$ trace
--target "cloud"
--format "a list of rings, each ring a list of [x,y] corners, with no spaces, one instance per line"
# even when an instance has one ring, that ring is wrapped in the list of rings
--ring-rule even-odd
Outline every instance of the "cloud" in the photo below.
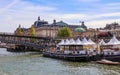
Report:
[[[1,13],[8,9],[17,3],[19,0],[13,0],[12,2],[1,9],[0,8],[0,13]]]
[[[116,11],[115,12],[120,10],[119,5],[120,7],[120,2],[116,2],[118,3],[114,2],[112,3],[108,3],[104,4],[101,6],[99,5],[102,10],[106,10],[108,13],[108,11],[112,12]]]
[[[105,27],[106,24],[109,24],[115,22],[119,23],[120,19],[108,19],[106,20],[98,20],[90,21],[86,22],[86,25],[90,28],[100,28],[101,26],[101,28]]]
[[[84,14],[61,14],[63,15],[59,16],[60,17],[63,19],[82,19],[88,16]]]
[[[87,18],[87,20],[94,20],[99,19],[103,19],[103,20],[107,18],[107,19],[116,18],[120,18],[120,16],[117,15],[120,15],[120,12],[116,12],[114,13],[109,13],[97,14],[91,16],[90,14]]]
[[[112,2],[114,3],[109,3],[105,5],[109,7],[119,6],[120,4],[120,2],[115,3],[117,2]]]
[[[42,5],[38,6],[27,2],[22,1],[16,2],[19,0],[14,0],[14,1],[10,3],[10,4],[6,6],[1,10],[0,17],[1,17],[0,22],[0,27],[1,25],[0,30],[1,31],[5,30],[3,31],[13,32],[18,26],[20,24],[24,27],[28,28],[29,27],[33,24],[36,19],[37,21],[37,16],[43,15],[42,16],[43,18],[45,14],[47,18],[48,12],[50,12],[56,10],[56,8],[48,6],[40,6]]]
[[[99,0],[77,0],[80,2],[97,2],[101,0]]]
[[[49,14],[48,17],[49,19],[49,17],[54,19],[61,20],[69,21],[70,20],[83,20],[88,16],[85,14],[68,14],[70,13],[66,14],[62,14],[58,13],[59,14],[53,13],[51,14]]]
[[[5,9],[0,10],[3,13],[0,13],[0,18],[1,16],[0,23],[0,31],[4,31],[13,32],[19,25],[19,24],[23,25],[21,26],[26,28],[30,27],[34,22],[35,21],[36,21],[38,16],[40,16],[43,21],[43,19],[49,22],[50,23],[52,23],[54,18],[55,19],[58,21],[62,20],[69,24],[78,25],[80,25],[79,21],[85,21],[85,23],[88,27],[93,28],[99,27],[103,27],[107,24],[106,23],[118,22],[120,21],[119,17],[120,13],[120,11],[110,12],[108,11],[108,8],[112,7],[113,8],[118,7],[116,6],[120,4],[119,3],[116,5],[111,3],[110,5],[110,3],[106,4],[102,4],[107,7],[106,8],[102,8],[104,7],[99,5],[97,6],[96,7],[98,11],[94,10],[87,11],[80,13],[82,12],[78,13],[80,12],[72,13],[73,12],[64,13],[59,13],[63,11],[61,10],[57,7],[46,5],[35,5],[35,4],[31,2],[27,2],[23,0],[15,0],[8,5],[3,8]],[[83,1],[90,2],[101,1],[99,0],[85,0]],[[99,14],[99,11],[104,11],[104,10],[107,12],[103,13],[105,12],[101,13],[101,12]],[[97,12],[95,13],[88,13],[91,12]],[[109,10],[113,10],[111,9],[109,9]],[[81,1],[83,0],[78,0]],[[71,8],[72,10],[72,7]]]
[[[120,12],[115,12],[117,13],[109,13],[97,14],[90,16],[92,15],[84,14],[59,14],[59,16],[54,15],[57,17],[55,18],[59,17],[60,19],[57,20],[63,19],[61,20],[65,20],[63,21],[68,22],[68,24],[70,24],[73,25],[71,24],[76,25],[80,25],[79,21],[80,22],[81,21],[85,21],[86,25],[90,28],[95,28],[104,27],[105,25],[109,23],[118,22],[119,24],[120,19],[119,18],[118,15],[120,15]],[[112,18],[114,17],[118,17],[118,18]],[[54,17],[53,15],[52,17]]]

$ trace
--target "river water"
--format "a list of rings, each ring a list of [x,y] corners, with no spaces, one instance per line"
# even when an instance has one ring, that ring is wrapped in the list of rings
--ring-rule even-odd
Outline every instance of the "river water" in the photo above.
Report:
[[[0,49],[0,75],[120,75],[120,65],[118,66],[110,66],[106,65],[98,64],[94,62],[87,62],[89,63],[81,62],[74,62],[66,61],[55,59],[50,58],[42,57],[42,55],[38,53],[29,53],[31,52],[23,53],[11,53],[6,51],[6,49]]]

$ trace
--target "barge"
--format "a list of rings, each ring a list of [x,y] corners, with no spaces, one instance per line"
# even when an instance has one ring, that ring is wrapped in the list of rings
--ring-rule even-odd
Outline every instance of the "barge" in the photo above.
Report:
[[[55,49],[51,49],[43,52],[43,56],[48,57],[54,58],[67,60],[74,61],[98,61],[102,59],[105,59],[116,62],[120,62],[120,40],[119,42],[115,36],[113,36],[113,38],[107,43],[105,43],[103,39],[98,43],[97,44],[95,43],[90,39],[88,41],[85,37],[82,41],[78,38],[76,41],[73,39],[69,39],[71,40],[65,39],[66,40],[61,40],[61,42],[56,45],[58,47]]]
[[[81,42],[80,39],[77,39],[75,42],[73,39],[67,40],[69,39],[63,40],[61,40],[61,42],[57,44],[57,46],[58,48],[54,50],[51,49],[47,51],[43,52],[43,56],[48,57],[54,58],[67,60],[72,61],[91,61],[92,60],[94,55],[95,55],[94,48],[95,43],[90,40],[90,41],[89,43],[85,37]]]
[[[93,56],[91,56],[87,54],[70,54],[72,53],[68,54],[56,52],[49,52],[45,51],[47,52],[43,52],[43,56],[48,57],[60,59],[72,61],[82,61],[80,62],[85,61],[90,61],[92,57]]]

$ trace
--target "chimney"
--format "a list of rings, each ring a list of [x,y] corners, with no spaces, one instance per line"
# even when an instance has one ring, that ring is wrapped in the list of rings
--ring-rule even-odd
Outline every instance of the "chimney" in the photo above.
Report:
[[[53,23],[54,24],[56,24],[56,20],[54,18]]]
[[[38,16],[38,20],[40,20],[40,16]]]
[[[83,22],[82,20],[81,25],[84,25],[84,21]]]

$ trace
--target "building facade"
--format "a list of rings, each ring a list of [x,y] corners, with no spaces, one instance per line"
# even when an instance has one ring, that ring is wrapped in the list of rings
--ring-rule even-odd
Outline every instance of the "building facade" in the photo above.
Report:
[[[71,25],[66,23],[62,21],[56,22],[56,19],[55,21],[54,19],[52,24],[50,24],[46,21],[40,19],[40,17],[38,17],[37,21],[35,21],[33,25],[34,25],[35,28],[36,36],[45,37],[49,37],[56,38],[57,37],[57,33],[59,29],[65,27],[69,27],[72,33],[72,37],[82,37],[84,33],[84,36],[88,36],[89,35],[85,33],[87,30],[87,26],[83,23],[85,22],[81,22],[81,25]],[[28,28],[29,29],[21,28],[23,31],[23,35],[29,35],[30,29]],[[17,30],[16,28],[15,32],[15,34]],[[78,29],[77,31],[75,30]],[[85,31],[80,31],[83,30]]]
[[[71,25],[66,23],[62,21],[57,22],[56,20],[53,20],[53,23],[51,24],[48,23],[48,21],[41,20],[39,16],[37,20],[37,22],[36,20],[33,24],[35,29],[36,35],[36,36],[43,37],[49,37],[56,38],[57,36],[58,30],[61,28],[65,27],[69,27],[72,33],[72,37],[74,38],[81,37],[93,37],[93,38],[99,35],[100,34],[101,36],[101,32],[103,34],[110,33],[113,35],[117,35],[115,36],[120,37],[120,26],[119,24],[115,22],[110,24],[106,24],[106,25],[105,27],[101,29],[102,28],[98,29],[94,29],[90,28],[88,29],[84,22],[81,22],[81,25]],[[21,28],[21,29],[23,33],[23,35],[30,35],[30,28],[26,29],[27,28]],[[18,28],[15,30],[15,34],[16,32]]]

